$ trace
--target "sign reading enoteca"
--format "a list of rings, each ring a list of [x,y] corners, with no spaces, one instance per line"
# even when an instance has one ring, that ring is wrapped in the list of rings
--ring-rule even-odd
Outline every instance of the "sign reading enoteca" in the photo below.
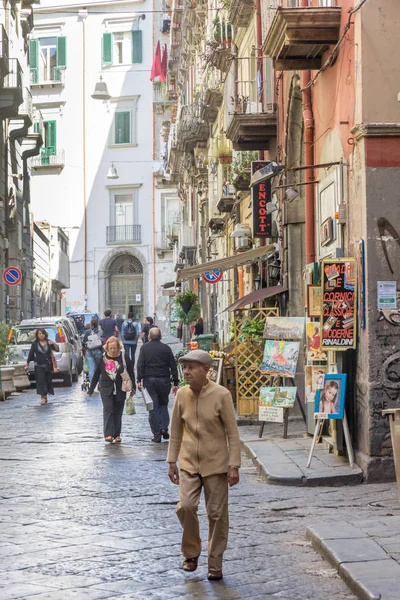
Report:
[[[253,185],[251,189],[252,197],[253,232],[253,238],[269,238],[272,234],[272,217],[267,210],[267,203],[271,202],[271,181],[267,180]],[[269,164],[269,161],[253,161],[251,164],[251,174],[252,176],[258,171]]]
[[[341,351],[356,347],[356,316],[357,278],[356,259],[350,258],[340,259],[323,259],[321,266],[322,303],[321,326],[321,349]]]

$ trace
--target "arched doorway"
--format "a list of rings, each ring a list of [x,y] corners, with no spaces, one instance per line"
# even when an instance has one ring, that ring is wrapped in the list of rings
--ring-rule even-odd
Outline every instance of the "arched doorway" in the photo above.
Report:
[[[109,270],[109,306],[115,315],[118,311],[121,315],[125,315],[132,310],[135,319],[139,321],[143,320],[144,297],[143,290],[143,266],[139,259],[130,254],[120,254],[110,263]]]

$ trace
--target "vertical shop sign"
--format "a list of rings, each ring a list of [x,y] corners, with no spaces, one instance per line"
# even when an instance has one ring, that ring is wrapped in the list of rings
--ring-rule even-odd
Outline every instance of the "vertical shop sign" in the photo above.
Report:
[[[272,218],[271,214],[267,214],[267,203],[271,202],[271,180],[267,180],[256,184],[252,186],[252,203],[253,225],[253,238],[269,238],[272,234]],[[251,164],[251,174],[252,176],[260,169],[268,165],[270,161],[253,161]]]
[[[356,310],[357,286],[357,261],[353,258],[344,258],[342,259],[326,259],[322,260],[321,281],[323,298],[321,320],[321,349],[342,351],[356,347],[356,326],[357,314]]]

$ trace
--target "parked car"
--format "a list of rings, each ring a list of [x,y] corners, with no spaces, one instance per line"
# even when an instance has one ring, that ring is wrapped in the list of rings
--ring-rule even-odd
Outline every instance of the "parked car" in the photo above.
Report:
[[[38,327],[42,328],[46,330],[50,339],[54,340],[59,345],[59,352],[53,352],[58,365],[58,372],[53,375],[55,379],[62,378],[65,385],[71,386],[73,381],[78,381],[79,363],[82,359],[82,355],[78,356],[76,348],[73,344],[77,341],[65,322],[66,318],[52,317],[47,318],[23,320],[18,326],[14,327],[10,335],[10,340],[13,345],[13,350],[18,361],[25,362],[27,359],[31,345],[35,338],[35,332]],[[32,362],[29,366],[29,375],[30,379],[34,379],[34,367]]]
[[[97,313],[69,313],[68,318],[74,322],[80,335],[82,335],[86,330],[90,328],[91,319],[94,318],[100,319]]]
[[[74,321],[64,316],[59,316],[57,317],[52,317],[52,319],[62,322],[66,328],[68,336],[70,341],[73,345],[77,363],[78,370],[78,374],[81,374],[83,367],[83,362],[82,343],[80,333],[78,330]]]

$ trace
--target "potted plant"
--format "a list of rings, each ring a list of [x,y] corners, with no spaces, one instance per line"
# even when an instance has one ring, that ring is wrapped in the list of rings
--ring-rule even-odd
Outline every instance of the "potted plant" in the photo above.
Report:
[[[249,96],[245,96],[240,94],[236,94],[235,96],[231,96],[231,103],[234,107],[234,113],[237,114],[246,114],[248,104],[249,100]]]
[[[234,157],[228,176],[229,183],[235,186],[236,189],[243,190],[248,189],[250,184],[251,170],[251,162],[258,159],[258,151],[245,151],[237,153]]]
[[[11,393],[15,392],[15,387],[13,382],[13,378],[15,371],[15,367],[9,364],[12,359],[13,355],[12,347],[9,340],[10,325],[5,322],[0,322],[0,400],[5,400]]]
[[[228,164],[232,162],[232,151],[230,147],[226,144],[222,144],[218,146],[217,151],[219,162],[221,164]]]
[[[182,321],[182,324],[189,325],[198,319],[200,315],[200,306],[198,303],[198,297],[195,293],[190,290],[188,290],[180,294],[175,297],[175,301],[177,305],[177,313],[178,319]]]

